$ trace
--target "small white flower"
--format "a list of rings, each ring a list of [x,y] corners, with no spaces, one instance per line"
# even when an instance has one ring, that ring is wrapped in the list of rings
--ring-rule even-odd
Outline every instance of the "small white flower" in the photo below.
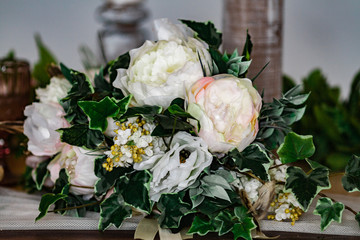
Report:
[[[60,100],[66,96],[72,85],[71,84],[67,79],[63,78],[54,77],[50,79],[50,83],[45,87],[47,88],[39,88],[34,91],[36,91],[37,99],[39,99],[41,103],[51,104],[52,103],[59,103],[59,99]]]
[[[135,164],[134,168],[148,166],[153,161],[164,154],[165,146],[162,139],[158,137],[154,137],[150,135],[151,131],[155,128],[155,123],[150,123],[144,119],[134,117],[129,119],[123,123],[115,122],[116,128],[112,126],[115,135],[113,135],[114,145],[112,146],[110,151],[106,151],[107,161],[103,166],[109,171],[111,171],[113,167],[128,167]]]
[[[275,218],[277,221],[286,220],[284,219],[289,219],[291,214],[290,213],[286,213],[285,210],[290,208],[289,204],[282,204],[280,207],[275,210]]]

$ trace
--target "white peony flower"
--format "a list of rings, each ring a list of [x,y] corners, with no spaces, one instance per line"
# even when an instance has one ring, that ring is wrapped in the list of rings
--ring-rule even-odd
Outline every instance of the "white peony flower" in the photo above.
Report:
[[[36,91],[37,99],[39,99],[41,103],[51,104],[52,103],[58,103],[60,102],[58,101],[67,96],[68,91],[70,90],[72,86],[70,82],[64,78],[59,78],[55,77],[51,78],[50,83],[45,87],[47,88],[39,88],[34,91]]]
[[[24,133],[29,139],[28,145],[28,149],[33,155],[38,156],[51,156],[57,153],[62,149],[63,145],[60,140],[60,134],[56,130],[60,128],[64,128],[69,126],[68,122],[62,117],[65,115],[63,108],[58,104],[54,104],[36,103],[36,102],[25,108],[24,114],[27,118],[24,123]]]
[[[184,189],[195,182],[195,181],[204,169],[210,165],[212,161],[212,154],[208,152],[207,145],[201,138],[193,136],[185,132],[179,132],[174,135],[169,151],[165,153],[162,157],[158,158],[150,170],[153,174],[153,178],[150,184],[150,198],[154,201],[158,201],[162,193],[175,193]]]
[[[210,55],[207,50],[208,46],[203,42],[194,38],[194,34],[192,30],[183,25],[174,25],[165,19],[155,20],[155,26],[159,40],[156,42],[146,41],[141,48],[130,50],[130,64],[128,69],[118,69],[118,74],[117,79],[113,82],[114,87],[120,88],[126,95],[133,94],[132,104],[136,106],[147,105],[158,105],[167,108],[172,100],[178,97],[184,98],[187,90],[195,82],[203,76],[203,72],[200,61],[199,56],[207,75],[211,73],[212,60]]]
[[[240,152],[248,146],[255,138],[258,131],[258,118],[262,103],[261,97],[254,87],[249,79],[241,79],[229,74],[221,74],[211,77],[206,77],[201,79],[194,84],[188,92],[188,101],[189,103],[187,111],[200,122],[201,129],[197,133],[208,144],[210,152],[222,153],[226,153],[236,147]],[[190,122],[197,128],[197,121]]]
[[[65,168],[69,174],[70,178],[70,184],[75,185],[70,187],[70,192],[79,195],[87,195],[86,198],[91,198],[94,192],[94,185],[98,179],[94,173],[94,167],[95,159],[104,153],[96,152],[90,152],[78,147],[73,146],[66,144],[63,149],[61,153],[52,160],[47,167],[50,172],[50,179],[54,182],[58,179],[60,170],[63,168]]]

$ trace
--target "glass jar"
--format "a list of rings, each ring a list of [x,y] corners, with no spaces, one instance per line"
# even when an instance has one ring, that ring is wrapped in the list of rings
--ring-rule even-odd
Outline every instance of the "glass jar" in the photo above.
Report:
[[[143,6],[142,1],[107,1],[98,8],[96,14],[99,21],[103,24],[103,28],[98,31],[98,38],[102,61],[106,63],[111,60],[115,59],[119,56],[134,48],[141,46],[144,42],[146,38],[146,31],[142,30],[140,27],[141,22],[147,17],[147,11]]]

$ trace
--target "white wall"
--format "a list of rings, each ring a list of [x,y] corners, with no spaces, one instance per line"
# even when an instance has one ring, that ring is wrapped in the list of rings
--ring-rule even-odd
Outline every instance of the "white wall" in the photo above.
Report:
[[[360,18],[359,14],[360,0],[285,0],[284,48],[283,71],[298,80],[305,76],[316,67],[321,68],[332,84],[341,85],[345,93],[348,92],[351,79],[360,68],[360,29],[358,25]],[[43,39],[59,60],[74,68],[81,69],[81,65],[77,47],[84,43],[95,50],[97,46],[96,37],[96,32],[102,25],[95,20],[94,13],[95,9],[101,4],[102,0],[0,0],[0,56],[5,55],[11,48],[16,50],[17,56],[28,59],[32,64],[37,60],[37,54],[33,34],[38,31]],[[146,4],[151,13],[151,18],[168,17],[174,21],[179,18],[199,20],[212,20],[221,30],[222,20],[222,0],[148,0]],[[150,26],[149,22],[146,26]]]

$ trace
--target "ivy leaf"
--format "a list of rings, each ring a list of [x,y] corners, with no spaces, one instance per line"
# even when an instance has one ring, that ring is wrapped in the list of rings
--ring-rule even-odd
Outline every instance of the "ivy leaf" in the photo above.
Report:
[[[117,182],[115,189],[123,196],[125,202],[131,206],[150,214],[151,210],[151,203],[149,199],[149,195],[150,183],[152,176],[149,172],[145,170],[146,171],[138,171],[126,176],[122,176]]]
[[[66,101],[74,97],[83,97],[88,95],[94,93],[94,88],[93,88],[91,83],[86,75],[80,72],[76,71],[72,69],[68,69],[66,66],[61,63],[61,69],[63,74],[66,78],[67,80],[71,82],[73,86],[72,87],[69,91],[67,96],[62,101]]]
[[[351,159],[349,161],[345,169],[345,174],[342,179],[342,184],[345,190],[349,192],[360,191],[360,157],[353,155]]]
[[[215,26],[212,22],[205,22],[207,23],[193,21],[187,20],[179,20],[183,23],[196,32],[198,37],[207,43],[211,46],[217,49],[221,45],[222,39],[222,33],[218,32]]]
[[[229,232],[233,229],[234,223],[232,219],[232,215],[227,211],[221,211],[218,216],[215,217],[215,221],[216,220],[221,223],[220,225],[219,232],[219,236],[221,236]]]
[[[307,211],[310,205],[314,198],[321,190],[330,188],[330,184],[328,176],[329,172],[327,169],[321,168],[315,168],[308,176],[300,167],[291,166],[287,168],[287,175],[285,187],[286,190],[291,190],[292,194],[293,193],[305,212]]]
[[[61,141],[69,144],[75,146],[84,147],[90,149],[94,149],[101,144],[104,140],[104,136],[101,131],[89,129],[87,125],[83,124],[77,124],[69,128],[62,128],[57,130],[61,135]]]
[[[247,240],[251,240],[251,230],[255,229],[257,227],[256,226],[252,218],[248,216],[246,207],[236,207],[234,210],[235,215],[238,219],[239,223],[235,223],[232,231],[234,235],[234,239],[243,238]]]
[[[120,120],[125,120],[128,118],[138,116],[152,116],[156,114],[160,114],[162,110],[162,107],[158,106],[149,106],[145,105],[141,107],[132,107],[127,109],[126,113],[119,117]]]
[[[206,221],[199,217],[200,216],[195,216],[195,217],[190,228],[188,232],[188,234],[197,234],[201,236],[203,236],[210,232],[215,232],[216,230],[214,226],[211,221]]]
[[[89,128],[95,130],[99,130],[103,132],[106,130],[108,124],[107,123],[107,117],[114,117],[118,114],[120,109],[119,109],[118,105],[107,96],[100,101],[101,102],[91,101],[79,101],[78,104],[80,107],[84,112],[90,119],[89,126]]]
[[[37,221],[44,217],[47,213],[50,206],[59,200],[64,199],[68,196],[64,194],[58,194],[48,193],[43,195],[40,202],[39,207],[40,214],[36,217],[35,221]]]
[[[186,215],[192,213],[190,204],[182,201],[183,195],[184,195],[183,191],[175,194],[172,193],[168,194],[162,194],[157,205],[157,206],[161,213],[160,217],[158,219],[159,223],[162,228],[178,228],[180,224],[181,219]]]
[[[358,223],[360,228],[360,212],[358,212],[355,217],[355,219]]]
[[[106,170],[102,165],[106,160],[106,156],[100,158],[97,158],[95,161],[94,174],[99,178],[95,184],[95,192],[96,196],[100,196],[104,195],[107,191],[113,187],[118,179],[128,173],[132,171],[132,169],[130,168],[123,168],[119,167],[115,168],[110,172],[106,171]]]
[[[47,168],[48,165],[53,158],[51,158],[45,161],[40,163],[35,170],[35,181],[37,190],[41,190],[46,179],[49,175],[50,174]]]
[[[107,64],[106,69],[108,69],[109,76],[111,85],[115,80],[117,76],[117,69],[121,68],[126,69],[129,67],[130,59],[130,57],[129,52],[128,52],[121,55],[116,59],[111,61]]]
[[[132,97],[132,95],[129,95],[125,97],[118,101],[117,101],[114,99],[111,100],[115,100],[116,105],[119,107],[119,111],[117,116],[115,117],[117,118],[121,118],[121,116],[127,112],[129,104],[130,104]]]
[[[78,105],[78,101],[83,99],[88,96],[94,93],[94,89],[91,83],[86,75],[80,72],[67,68],[64,64],[60,63],[61,70],[65,78],[72,84],[72,88],[68,92],[67,96],[60,100],[60,103],[63,107],[66,113],[65,117],[69,122],[73,124],[78,123],[83,123],[87,122],[87,117],[83,112]]]
[[[305,136],[302,136],[297,134],[293,132],[290,132],[285,138],[284,143],[280,145],[280,146],[277,152],[279,156],[282,163],[289,163],[304,159],[310,157],[314,154],[315,150],[315,147],[313,143],[313,137],[309,135]]]
[[[104,70],[101,66],[99,73],[97,74],[95,74],[94,81],[95,88],[96,92],[107,91],[105,92],[110,92],[112,91],[112,87],[110,83],[104,78]]]
[[[343,210],[344,212],[344,204],[337,202],[333,204],[330,198],[320,198],[317,203],[316,207],[314,211],[314,215],[320,215],[321,217],[321,231],[323,231],[329,226],[332,221],[336,221],[341,224],[342,214]]]
[[[118,228],[120,227],[122,223],[126,218],[130,218],[132,215],[132,210],[130,206],[127,206],[121,194],[117,193],[113,193],[110,197],[103,201],[100,206],[100,211],[99,230],[103,231],[105,230],[112,224]]]
[[[312,169],[321,168],[328,169],[328,168],[321,164],[315,161],[309,160],[311,159],[306,159],[307,162]]]
[[[70,178],[68,173],[65,168],[64,168],[60,170],[58,179],[55,182],[53,190],[53,193],[58,194],[67,194],[69,193],[70,185]]]
[[[256,144],[250,145],[241,152],[236,149],[232,150],[227,156],[232,159],[234,163],[240,172],[245,172],[251,170],[253,174],[265,181],[268,181],[269,178],[268,173],[269,168],[272,163],[271,159],[270,159],[266,153],[260,146]]]

